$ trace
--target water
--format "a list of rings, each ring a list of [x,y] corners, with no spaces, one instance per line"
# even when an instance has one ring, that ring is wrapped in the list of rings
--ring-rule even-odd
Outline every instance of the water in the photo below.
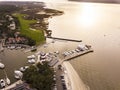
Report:
[[[23,51],[19,50],[11,50],[5,49],[5,51],[0,53],[0,56],[1,62],[5,64],[5,70],[9,79],[10,79],[12,84],[14,82],[17,80],[14,78],[14,70],[17,70],[21,67],[25,65],[27,65],[27,57],[28,53],[24,53]],[[5,74],[3,70],[1,68],[0,70],[0,79],[5,78]]]
[[[120,32],[120,17],[119,19],[120,13],[120,5],[112,4],[106,4],[86,3],[75,3],[67,2],[69,3],[64,3],[48,4],[49,7],[64,11],[65,13],[64,15],[55,17],[49,20],[50,24],[49,30],[50,28],[53,32],[52,36],[68,38],[77,39],[82,39],[84,43],[92,45],[94,49],[94,53],[88,54],[70,61],[70,62],[78,73],[83,82],[89,86],[91,90],[120,90],[120,77],[119,79],[120,73],[120,69],[119,71],[120,65],[120,59],[119,61],[120,55],[119,56],[120,50],[120,38],[119,40]],[[69,43],[67,47],[70,49],[75,46],[74,44],[67,42]]]

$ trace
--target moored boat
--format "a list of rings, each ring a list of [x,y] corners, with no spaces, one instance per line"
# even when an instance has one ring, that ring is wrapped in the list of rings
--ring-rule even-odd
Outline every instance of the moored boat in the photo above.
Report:
[[[23,72],[28,68],[30,67],[28,66],[23,66],[25,67],[21,67],[19,70]]]
[[[1,79],[0,82],[1,87],[4,88],[5,86],[5,80],[3,79]]]
[[[21,71],[17,70],[15,70],[14,73],[15,78],[17,79],[21,79],[23,75],[23,73]]]
[[[2,69],[6,66],[4,64],[0,62],[0,68]]]
[[[11,85],[9,84],[11,83],[9,78],[7,76],[5,80],[7,85]]]

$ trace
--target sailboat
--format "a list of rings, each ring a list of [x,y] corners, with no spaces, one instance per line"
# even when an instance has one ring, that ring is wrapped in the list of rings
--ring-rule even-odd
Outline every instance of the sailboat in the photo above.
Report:
[[[6,75],[5,81],[7,85],[10,85],[11,81],[10,83],[10,80],[7,75],[6,71],[4,69],[5,77]]]

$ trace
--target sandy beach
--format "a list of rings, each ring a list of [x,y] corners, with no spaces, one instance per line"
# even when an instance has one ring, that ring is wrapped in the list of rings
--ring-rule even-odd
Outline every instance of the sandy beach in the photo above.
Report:
[[[89,90],[89,89],[83,82],[80,78],[77,73],[72,66],[68,61],[64,62],[63,61],[63,66],[65,69],[69,79],[70,80],[71,90]]]

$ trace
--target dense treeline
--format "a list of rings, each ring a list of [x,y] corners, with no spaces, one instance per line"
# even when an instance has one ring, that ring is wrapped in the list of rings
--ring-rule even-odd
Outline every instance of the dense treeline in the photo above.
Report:
[[[14,5],[0,5],[0,13],[10,13],[20,10],[20,7],[18,7]]]
[[[46,8],[45,11],[47,13],[55,13],[55,14],[59,13],[63,13],[65,12],[53,9]]]

